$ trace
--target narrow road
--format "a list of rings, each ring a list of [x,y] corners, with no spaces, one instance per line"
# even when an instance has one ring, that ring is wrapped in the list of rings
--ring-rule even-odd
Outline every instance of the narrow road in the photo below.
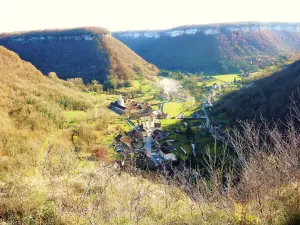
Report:
[[[163,112],[164,103],[161,103],[160,106],[160,110],[162,114]]]
[[[132,120],[127,119],[127,123],[133,128],[135,128],[136,125],[131,121]]]
[[[151,133],[149,130],[147,136],[145,139],[145,149],[147,153],[149,156],[151,155],[152,147],[153,140],[151,134]]]
[[[205,127],[209,129],[210,129],[210,121],[208,115],[206,111],[205,106],[203,103],[201,107],[202,110],[205,114],[206,123]]]
[[[196,147],[195,143],[191,143],[192,151],[195,158],[196,156]]]

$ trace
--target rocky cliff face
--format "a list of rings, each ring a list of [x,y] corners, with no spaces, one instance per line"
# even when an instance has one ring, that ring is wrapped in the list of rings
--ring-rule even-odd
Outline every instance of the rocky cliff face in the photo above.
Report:
[[[17,53],[25,60],[30,62],[36,66],[39,70],[46,74],[50,72],[56,72],[60,78],[66,79],[76,77],[82,77],[86,83],[93,80],[97,80],[104,83],[109,75],[113,73],[116,77],[121,76],[121,80],[131,79],[137,73],[132,69],[143,66],[147,68],[140,69],[147,75],[155,75],[159,70],[143,60],[129,49],[123,44],[116,44],[117,40],[111,36],[110,31],[102,28],[80,28],[78,29],[39,31],[22,33],[0,34],[0,44]],[[115,51],[124,53],[122,55],[130,54],[131,60],[130,65],[126,60],[126,56],[121,59],[116,55],[112,55],[113,51],[110,50],[116,45],[119,47]],[[124,71],[131,76],[124,76]]]
[[[228,32],[252,32],[271,31],[284,32],[282,31],[291,32],[300,32],[300,23],[242,23],[240,24],[225,24],[190,26],[185,26],[174,28],[169,30],[153,31],[137,31],[119,32],[115,32],[113,35],[118,38],[124,37],[129,38],[135,39],[142,38],[153,38],[155,39],[166,36],[171,37],[175,37],[183,35],[194,35],[200,33],[207,35],[211,35],[213,36],[221,33]]]
[[[254,70],[268,65],[294,53],[300,51],[300,23],[238,23],[234,24],[220,24],[178,27],[169,30],[153,31],[138,31],[116,32],[112,35],[131,48],[148,61],[164,69],[188,71],[191,72],[236,72],[241,69],[250,70]]]

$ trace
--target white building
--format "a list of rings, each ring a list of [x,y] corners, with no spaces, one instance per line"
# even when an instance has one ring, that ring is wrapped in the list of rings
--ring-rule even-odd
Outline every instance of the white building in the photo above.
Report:
[[[161,156],[162,157],[166,160],[177,161],[177,159],[175,155],[176,154],[170,153],[172,152],[168,153],[164,153],[163,151],[159,150],[159,153]]]
[[[125,102],[122,96],[122,95],[119,96],[118,105],[119,105],[123,107],[125,107]]]

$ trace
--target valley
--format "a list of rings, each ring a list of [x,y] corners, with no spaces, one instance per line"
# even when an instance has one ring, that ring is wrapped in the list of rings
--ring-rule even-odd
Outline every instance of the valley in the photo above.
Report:
[[[299,99],[296,95],[299,84],[299,23],[291,24],[238,23],[240,24],[186,26],[163,31],[112,32],[103,28],[89,27],[61,30],[50,30],[0,34],[0,221],[9,224],[271,224],[287,224],[289,220],[297,219],[299,210],[295,205],[299,199]],[[292,104],[289,98],[294,95]]]
[[[243,76],[236,74],[225,75],[205,76],[199,77],[192,75],[181,81],[163,77],[158,77],[148,82],[144,88],[140,90],[139,80],[134,81],[136,86],[133,88],[124,88],[117,91],[120,99],[114,103],[112,110],[118,114],[124,115],[124,120],[129,120],[131,129],[129,132],[122,131],[117,137],[115,148],[117,152],[122,153],[124,158],[128,160],[130,154],[135,154],[138,160],[139,167],[155,170],[160,170],[167,165],[169,169],[182,163],[192,163],[193,167],[203,167],[203,160],[208,151],[213,151],[214,148],[219,149],[217,154],[222,154],[222,142],[226,143],[225,137],[226,133],[227,120],[220,121],[214,114],[214,106],[215,100],[231,91],[235,90],[244,85],[240,82]],[[147,103],[150,110],[147,114],[143,113],[137,116],[132,104],[141,105]],[[190,81],[196,84],[195,89],[201,89],[201,95],[194,95],[187,90],[194,90],[188,86]],[[127,165],[122,162],[123,168]],[[120,109],[126,111],[120,113]],[[128,164],[132,165],[132,161]],[[170,150],[163,150],[166,148]]]

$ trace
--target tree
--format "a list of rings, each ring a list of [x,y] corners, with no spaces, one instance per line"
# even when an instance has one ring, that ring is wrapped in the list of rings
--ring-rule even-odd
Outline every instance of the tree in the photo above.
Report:
[[[55,80],[59,79],[56,73],[54,72],[49,72],[48,77],[53,80]]]
[[[190,125],[188,125],[186,130],[186,134],[188,138],[189,138],[193,137],[193,133],[191,128]]]
[[[222,66],[222,70],[221,68],[223,74],[229,73],[227,72],[229,71],[227,65],[223,64]]]
[[[131,93],[133,99],[134,98],[136,97],[136,93],[134,92]]]
[[[103,88],[104,87],[100,84],[99,83],[97,80],[93,80],[92,83],[91,87],[92,85],[92,91],[97,92],[102,92]]]
[[[246,75],[245,74],[244,70],[240,70],[240,75],[242,76]]]
[[[85,84],[84,83],[82,78],[70,78],[66,80],[72,83],[77,86],[81,87]]]

